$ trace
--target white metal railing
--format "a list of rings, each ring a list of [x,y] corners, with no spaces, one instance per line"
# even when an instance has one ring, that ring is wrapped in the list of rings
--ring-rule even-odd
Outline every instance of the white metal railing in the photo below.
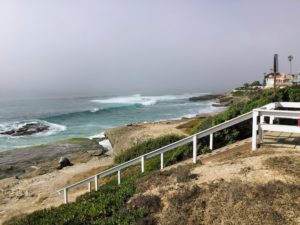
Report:
[[[197,157],[197,140],[206,136],[210,136],[210,142],[209,146],[212,151],[213,147],[213,135],[214,133],[242,122],[252,118],[252,111],[242,115],[205,130],[175,142],[155,150],[113,167],[95,175],[85,179],[81,181],[65,187],[59,190],[58,189],[58,193],[64,193],[64,203],[68,203],[68,191],[82,186],[88,184],[88,191],[91,191],[92,187],[92,182],[94,182],[96,192],[98,189],[98,182],[99,178],[105,177],[105,176],[117,173],[118,179],[118,184],[122,183],[121,182],[121,170],[129,167],[136,164],[141,163],[141,171],[143,174],[145,167],[145,160],[160,155],[161,161],[161,169],[163,169],[163,165],[164,153],[172,150],[183,145],[188,144],[193,142],[193,163],[196,163]]]
[[[300,111],[274,110],[279,107],[284,108],[300,108],[300,102],[274,102],[276,103],[271,103],[247,113],[200,132],[165,146],[140,156],[94,175],[74,184],[69,185],[57,191],[64,194],[64,203],[68,203],[68,191],[82,186],[87,184],[89,193],[92,189],[92,182],[94,182],[96,192],[98,189],[98,179],[106,176],[117,173],[118,184],[121,184],[121,170],[136,164],[140,163],[142,174],[145,170],[145,160],[160,155],[161,163],[161,170],[164,166],[163,159],[164,161],[164,153],[186,144],[193,143],[193,156],[192,161],[196,164],[197,156],[197,140],[208,135],[210,140],[209,147],[212,151],[213,147],[213,135],[214,133],[232,126],[252,118],[252,150],[257,149],[257,130],[258,132],[259,141],[263,142],[263,130],[300,133],[300,127],[287,125],[273,124],[274,118],[289,118],[296,119],[300,118]],[[265,124],[265,117],[270,117],[269,124]]]
[[[300,111],[277,110],[275,108],[287,108],[300,109],[300,102],[274,102],[276,103],[271,103],[259,108],[253,110],[253,115],[252,138],[252,150],[257,150],[257,142],[263,143],[263,137],[264,131],[285,132],[300,133],[300,126],[285,125],[279,124],[274,124],[274,119],[277,118],[300,119]],[[269,117],[269,123],[265,123],[265,117]],[[258,136],[257,135],[258,130]]]

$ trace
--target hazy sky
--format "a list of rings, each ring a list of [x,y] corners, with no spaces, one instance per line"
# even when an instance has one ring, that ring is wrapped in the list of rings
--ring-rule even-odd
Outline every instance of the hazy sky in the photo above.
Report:
[[[195,92],[212,92],[229,90],[243,83],[255,80],[262,80],[264,72],[269,72],[274,52],[279,54],[280,72],[289,72],[287,55],[294,54],[293,71],[300,71],[300,0],[294,0],[118,0],[0,0],[0,97],[15,96],[79,95],[150,94],[157,94]]]

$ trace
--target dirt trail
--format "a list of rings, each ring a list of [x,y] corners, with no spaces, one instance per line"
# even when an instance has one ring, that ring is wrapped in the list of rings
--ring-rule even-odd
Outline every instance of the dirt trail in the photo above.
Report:
[[[7,219],[20,214],[20,212],[24,213],[29,213],[38,209],[47,208],[53,206],[57,206],[63,203],[63,195],[58,195],[57,190],[62,187],[80,180],[92,175],[105,169],[105,168],[113,163],[113,156],[108,156],[100,159],[95,158],[86,163],[77,164],[71,167],[67,167],[61,170],[49,173],[31,178],[23,179],[7,178],[0,181],[0,225]],[[79,195],[86,191],[87,188],[70,192],[69,200],[72,201]]]

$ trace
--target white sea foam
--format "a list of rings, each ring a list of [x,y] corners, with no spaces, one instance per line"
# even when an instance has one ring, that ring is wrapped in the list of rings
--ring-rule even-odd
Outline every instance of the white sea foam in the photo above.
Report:
[[[46,132],[37,133],[34,135],[41,136],[48,136],[59,133],[60,132],[67,130],[67,126],[62,125],[53,123],[50,123],[46,121],[41,121],[45,124],[49,126],[49,130],[45,131]]]
[[[99,138],[104,138],[105,136],[104,132],[100,132],[102,133],[91,136],[87,137],[90,139]]]
[[[0,124],[0,132],[4,132],[6,131],[19,129],[23,127],[27,124],[32,123],[40,123],[49,126],[49,129],[45,131],[31,135],[32,136],[49,136],[65,130],[67,129],[67,127],[63,125],[52,123],[42,120],[26,120],[22,121],[17,121],[4,123]],[[11,136],[9,137],[16,138],[20,138],[17,136]],[[8,135],[0,135],[1,136],[10,136]]]
[[[175,100],[186,99],[190,97],[203,95],[206,93],[195,93],[193,94],[173,95],[152,96],[143,96],[139,94],[128,96],[123,96],[110,98],[104,99],[100,99],[90,100],[93,102],[105,104],[129,104],[127,105],[136,104],[140,104],[146,106],[154,105],[155,104],[160,101],[170,101]]]
[[[107,139],[104,140],[100,142],[99,141],[99,145],[103,146],[104,148],[110,150],[108,151],[112,150],[112,146],[109,140]]]
[[[99,111],[99,108],[94,108],[89,111],[93,113]]]

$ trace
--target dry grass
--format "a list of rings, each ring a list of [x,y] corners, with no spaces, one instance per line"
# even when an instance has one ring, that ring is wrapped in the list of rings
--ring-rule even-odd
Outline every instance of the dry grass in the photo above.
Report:
[[[269,158],[264,161],[265,165],[271,169],[276,170],[283,174],[292,176],[297,179],[300,179],[300,157],[295,155],[296,156],[278,156]]]
[[[300,185],[291,185],[283,183],[279,181],[269,182],[262,185],[249,184],[243,183],[239,180],[228,182],[222,180],[209,184],[205,188],[194,186],[190,187],[187,185],[180,191],[169,198],[168,207],[160,216],[159,224],[175,224],[180,225],[193,224],[205,224],[209,225],[226,224],[246,224],[244,225],[263,224],[277,225],[286,224],[296,224],[300,217]]]
[[[195,179],[198,179],[198,175],[189,173],[193,167],[194,169],[194,165],[189,164],[191,165],[180,166],[170,169],[162,171],[157,171],[153,172],[150,176],[146,176],[139,179],[137,187],[139,193],[140,192],[144,192],[152,188],[159,187],[163,187],[168,185],[173,182],[178,183],[185,183]]]
[[[185,123],[178,125],[176,128],[182,131],[187,134],[189,134],[189,135],[193,133],[193,129],[199,125],[205,118],[206,117],[200,117],[198,118],[189,120]]]
[[[140,220],[137,224],[146,225],[152,225],[157,224],[157,220],[154,216],[154,214],[161,210],[162,204],[160,197],[159,197],[155,195],[145,195],[139,194],[132,199],[131,200],[128,205],[128,210],[130,211],[134,211],[139,209],[143,209],[144,214],[144,218]]]
[[[300,186],[299,182],[286,183],[279,180],[273,180],[262,182],[251,182],[238,179],[226,181],[222,179],[213,181],[209,183],[199,183],[190,171],[194,167],[185,165],[162,172],[156,174],[143,180],[139,185],[140,191],[148,191],[156,188],[158,194],[163,202],[162,208],[158,211],[147,216],[147,218],[156,218],[155,222],[144,224],[183,225],[213,225],[222,224],[226,225],[241,224],[245,225],[262,224],[279,225],[283,224],[292,225],[300,223]],[[220,154],[209,157],[211,161],[217,163],[224,161],[229,162],[238,158],[242,160],[247,157],[262,156],[262,164],[264,171],[266,166],[269,171],[278,171],[283,174],[293,176],[296,180],[300,178],[300,156],[294,151],[278,151],[273,149],[269,149],[262,151],[248,152],[249,143],[238,149],[241,154],[237,156],[235,151]],[[246,176],[250,173],[255,172],[255,167],[245,164],[238,173]]]
[[[109,167],[107,166],[103,166],[101,167],[95,168],[88,170],[88,171],[76,174],[77,175],[73,177],[67,181],[67,185],[73,184],[87,178],[88,177],[92,176],[105,170]]]

